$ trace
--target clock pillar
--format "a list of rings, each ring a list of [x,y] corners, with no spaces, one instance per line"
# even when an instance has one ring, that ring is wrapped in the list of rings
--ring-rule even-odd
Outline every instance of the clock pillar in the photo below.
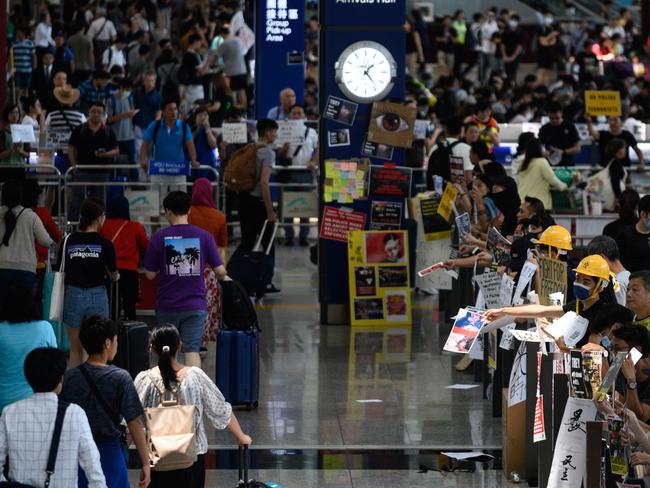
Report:
[[[367,214],[366,222],[370,221],[370,198],[355,201],[350,204],[340,204],[336,202],[323,202],[323,192],[325,161],[331,159],[343,160],[362,157],[362,145],[368,129],[369,119],[373,101],[388,100],[402,101],[404,97],[405,87],[405,33],[403,29],[406,10],[406,0],[375,0],[371,2],[356,0],[329,0],[319,2],[320,35],[319,52],[320,57],[319,76],[320,99],[319,148],[320,177],[319,184],[320,214],[322,216],[324,206],[347,207]],[[349,324],[349,310],[347,244],[335,241],[319,239],[319,297],[322,325]],[[355,91],[356,85],[345,86],[336,68],[345,51],[351,49],[355,43],[365,44],[388,53],[394,64],[394,75],[387,90],[379,92],[375,100],[354,97],[364,95],[362,87]],[[358,104],[355,116],[351,124],[322,118],[329,96]],[[343,129],[349,130],[349,144],[330,146],[328,134]],[[390,162],[400,165],[404,164],[404,149],[395,148]],[[382,164],[388,160],[371,159],[372,164]]]

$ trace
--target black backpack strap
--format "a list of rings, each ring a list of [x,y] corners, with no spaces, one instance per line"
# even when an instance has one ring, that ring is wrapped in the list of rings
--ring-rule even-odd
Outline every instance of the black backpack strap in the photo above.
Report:
[[[98,401],[100,405],[105,412],[118,429],[118,431],[122,429],[120,418],[116,412],[111,408],[99,390],[96,384],[92,378],[85,364],[81,364],[79,368],[83,375],[92,392]]]
[[[45,488],[49,488],[51,476],[54,472],[62,430],[63,423],[66,411],[69,405],[69,403],[59,400],[58,402],[57,411],[53,434],[51,442],[46,469],[46,478],[44,486]]]

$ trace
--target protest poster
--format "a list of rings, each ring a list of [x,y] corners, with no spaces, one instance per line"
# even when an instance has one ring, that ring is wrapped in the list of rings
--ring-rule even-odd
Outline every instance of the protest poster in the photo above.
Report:
[[[505,272],[501,278],[500,297],[500,306],[507,306],[512,304],[512,300],[513,296],[512,294],[514,287],[514,283],[513,279],[508,276]]]
[[[323,118],[329,119],[349,126],[353,125],[358,107],[356,103],[333,96],[329,96],[323,113]]]
[[[566,405],[557,438],[547,486],[557,488],[581,488],[586,468],[586,425],[588,421],[593,421],[596,417],[596,409],[592,400],[569,397]]]
[[[486,306],[489,309],[498,308],[502,306],[501,299],[501,288],[502,278],[497,272],[489,271],[475,276],[476,282],[481,290],[482,291]]]
[[[599,402],[604,400],[606,396],[613,386],[620,369],[628,354],[627,352],[622,351],[617,353],[604,378],[597,392],[594,396]]]
[[[27,124],[10,124],[10,129],[12,141],[14,143],[37,143],[36,139],[34,129],[31,125]]]
[[[387,161],[391,160],[393,156],[394,148],[391,146],[384,144],[371,142],[367,140],[367,132],[363,140],[361,153],[366,156],[378,159],[382,159]]]
[[[458,195],[458,191],[453,184],[447,184],[445,188],[438,208],[438,212],[447,222],[450,221],[451,216],[452,212],[452,207]]]
[[[485,319],[481,314],[464,309],[460,309],[457,314],[452,329],[443,349],[446,351],[458,353],[468,353],[473,343],[476,339],[481,328],[485,323]]]
[[[470,234],[471,230],[470,218],[468,213],[464,211],[464,213],[455,218],[456,226],[461,237]]]
[[[533,431],[533,442],[535,443],[540,442],[546,440],[544,421],[543,404],[543,395],[541,395],[536,398],[535,413]]]
[[[561,317],[557,319],[550,325],[545,328],[544,332],[555,340],[559,340],[561,336],[568,347],[573,347],[582,339],[586,332],[589,324],[588,320],[578,315],[573,311],[569,311]]]
[[[329,160],[325,162],[325,177],[323,189],[324,201],[329,202],[336,201],[340,203],[351,203],[356,199],[365,197],[365,178],[366,174],[364,165],[358,161],[341,161]]]
[[[607,432],[611,469],[612,474],[623,476],[628,475],[628,464],[626,452],[626,446],[621,436],[624,426],[624,421],[619,417],[611,414],[607,416]]]
[[[350,146],[350,134],[349,129],[335,129],[337,130],[328,131],[328,146],[331,147]]]
[[[520,297],[524,291],[531,281],[537,269],[537,265],[534,264],[528,261],[526,261],[523,266],[519,276],[519,278],[515,292],[514,297]]]
[[[278,126],[276,144],[279,146],[286,144],[293,146],[298,146],[304,143],[307,134],[307,130],[303,120],[278,120],[277,122]]]
[[[601,369],[603,356],[601,351],[584,351],[582,354],[583,379],[585,387],[585,398],[593,399],[599,390],[602,380]]]
[[[373,200],[371,204],[370,230],[390,230],[399,229],[401,225],[403,202],[393,202]]]
[[[247,126],[246,122],[236,122],[234,123],[224,122],[221,128],[221,132],[222,140],[228,144],[246,144],[248,141],[248,135]]]
[[[177,176],[185,176],[189,175],[190,169],[190,161],[160,161],[150,160],[148,166],[148,175],[150,176],[154,175]]]
[[[411,314],[410,287],[408,268],[408,240],[406,231],[358,231],[348,233],[348,260],[351,322],[352,326],[391,324],[411,324]]]
[[[512,350],[514,342],[514,337],[512,334],[512,330],[516,328],[516,324],[514,322],[509,324],[502,328],[502,334],[501,339],[499,345],[500,348],[506,350]]]
[[[427,120],[422,120],[416,119],[414,123],[414,140],[424,140],[426,137],[427,130],[429,126],[430,122]]]
[[[45,147],[41,149],[56,151],[67,151],[68,147],[69,140],[71,135],[71,131],[53,131],[51,130],[46,132],[45,141]]]
[[[346,207],[342,207],[338,208],[330,206],[324,206],[323,215],[321,220],[320,237],[324,239],[333,240],[341,242],[347,242],[348,238],[348,232],[361,230],[365,229],[366,214],[362,212],[358,212]]]
[[[458,156],[451,155],[449,158],[450,162],[450,168],[451,182],[455,184],[461,184],[465,183],[464,162],[462,157]]]
[[[281,207],[281,216],[284,218],[308,218],[317,217],[319,205],[318,200],[318,193],[314,191],[288,191],[283,188],[282,192]]]
[[[585,98],[585,110],[588,115],[593,116],[621,116],[621,106],[620,93],[617,91],[593,90],[586,90],[584,94]]]
[[[392,165],[370,165],[369,188],[369,194],[375,196],[384,196],[404,198],[410,198],[412,174],[412,169],[405,167],[399,167]]]
[[[586,398],[586,389],[583,375],[582,354],[580,350],[571,350],[570,355],[570,395],[575,398]]]
[[[419,199],[419,203],[423,234],[424,234],[425,240],[429,241],[448,238],[451,234],[451,227],[446,219],[443,218],[439,213],[439,209],[441,198],[437,196],[433,196],[432,198],[427,198]]]
[[[487,238],[486,247],[487,251],[493,256],[493,260],[499,265],[508,265],[510,258],[511,243],[506,238],[502,236],[498,229],[490,227]]]
[[[508,385],[508,408],[526,401],[526,372],[527,368],[526,361],[526,343],[522,341],[515,355]]]
[[[567,295],[567,266],[566,262],[545,257],[540,257],[538,260],[541,283],[541,288],[539,296],[540,304],[545,305],[550,305],[550,294],[558,292],[562,292],[565,298]]]
[[[372,107],[368,132],[368,141],[373,142],[386,144],[392,146],[404,148],[411,148],[414,136],[414,126],[418,108],[407,106],[401,103],[389,102],[374,102]]]

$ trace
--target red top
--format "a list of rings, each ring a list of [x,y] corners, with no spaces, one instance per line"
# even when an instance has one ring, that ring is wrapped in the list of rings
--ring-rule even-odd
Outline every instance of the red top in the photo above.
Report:
[[[122,219],[106,219],[104,224],[99,233],[107,239],[113,241],[116,255],[118,269],[129,270],[138,272],[139,268],[140,253],[146,250],[148,243],[148,239],[143,226],[138,221],[129,221]]]
[[[54,242],[57,243],[61,241],[62,237],[60,230],[54,221],[48,209],[44,207],[38,207],[33,209],[42,222],[46,230]],[[35,240],[35,247],[37,255],[37,268],[44,268],[48,255],[48,248],[41,245]]]

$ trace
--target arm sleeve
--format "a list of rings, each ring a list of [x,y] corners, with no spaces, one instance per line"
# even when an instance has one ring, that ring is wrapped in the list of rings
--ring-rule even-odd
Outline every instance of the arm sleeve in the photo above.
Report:
[[[155,120],[154,122],[150,123],[143,135],[143,138],[146,142],[151,143],[153,138],[154,127],[156,123]]]
[[[211,234],[206,233],[203,239],[202,239],[205,245],[206,251],[206,261],[212,268],[217,267],[223,265],[223,262],[220,256],[216,245],[215,240]]]
[[[114,131],[108,127],[107,126],[108,134],[108,143],[109,149],[117,148],[118,144]]]
[[[55,334],[54,335],[53,327],[48,324],[50,323],[45,322],[44,332],[44,336],[45,342],[48,347],[52,347],[57,348],[58,346]]]
[[[43,246],[47,247],[51,246],[54,242],[45,228],[42,222],[38,216],[33,212],[33,230],[36,240]]]
[[[111,273],[117,271],[116,259],[116,255],[115,250],[113,243],[106,239],[105,246],[106,256],[106,260],[105,264],[107,268]]]
[[[144,266],[147,271],[155,272],[159,272],[160,270],[158,251],[156,244],[155,236],[153,236],[147,248],[144,258]]]
[[[140,224],[138,223],[137,229],[136,232],[136,239],[137,245],[140,250],[141,251],[145,251],[147,249],[148,245],[148,238],[145,231],[144,227]]]
[[[218,247],[227,247],[228,243],[228,231],[225,217],[224,215],[220,222],[216,243]]]
[[[191,128],[186,124],[185,138],[184,142],[192,141],[193,139]]]
[[[89,488],[106,488],[106,481],[101,467],[100,456],[91,432],[86,415],[82,409],[75,405],[71,405],[68,409],[74,408],[77,415],[69,420],[76,421],[79,425],[79,448],[78,452],[79,458],[79,465],[83,470],[88,480],[88,484]]]
[[[81,125],[76,127],[75,127],[71,133],[70,138],[68,144],[73,146],[76,147],[78,146],[80,129]]]
[[[544,159],[541,169],[542,171],[542,175],[551,187],[555,188],[561,191],[563,191],[568,188],[566,184],[557,178],[551,167],[549,163]]]
[[[225,429],[229,425],[232,414],[232,407],[225,399],[223,395],[214,383],[203,371],[198,368],[194,368],[198,381],[205,415],[214,428],[221,430]]]

